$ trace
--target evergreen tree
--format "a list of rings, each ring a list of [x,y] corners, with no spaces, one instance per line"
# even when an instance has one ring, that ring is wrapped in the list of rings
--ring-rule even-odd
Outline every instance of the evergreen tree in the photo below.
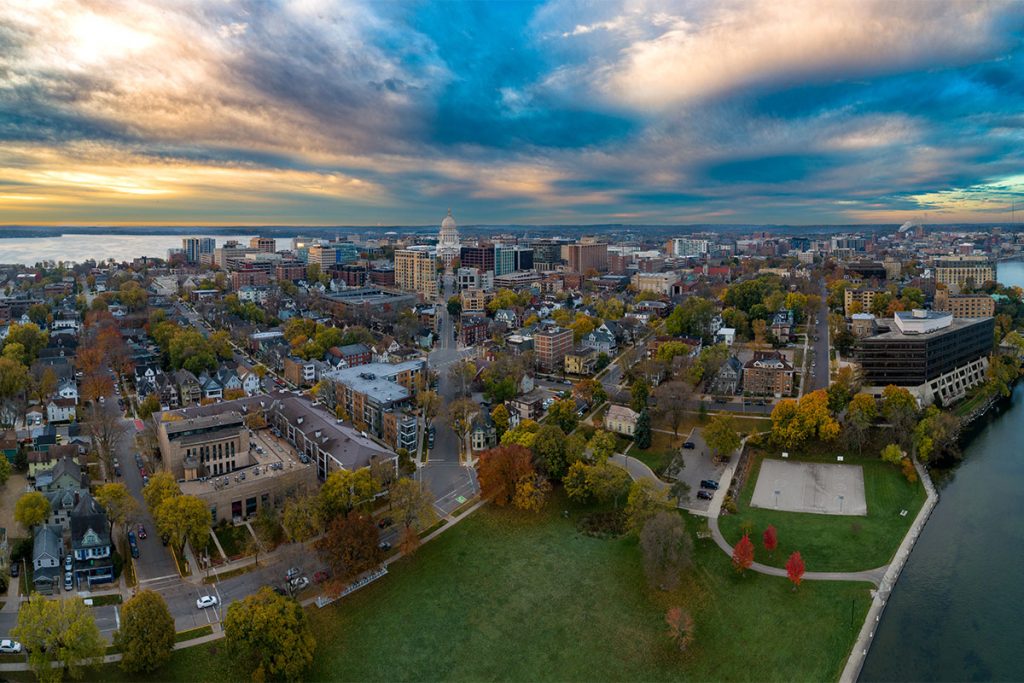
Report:
[[[647,408],[645,406],[640,412],[634,433],[634,438],[637,448],[642,449],[650,448],[652,440],[652,436],[650,420]]]

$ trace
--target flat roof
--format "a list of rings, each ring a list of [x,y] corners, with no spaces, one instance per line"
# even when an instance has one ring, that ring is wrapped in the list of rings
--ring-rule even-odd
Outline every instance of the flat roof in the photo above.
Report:
[[[893,319],[878,319],[879,326],[888,327],[888,331],[860,339],[861,342],[892,340],[928,340],[962,331],[972,326],[993,319],[989,317],[982,317],[980,318],[954,318],[950,325],[925,334],[904,334],[896,325]]]
[[[242,422],[242,415],[235,411],[228,410],[219,412],[215,414],[199,414],[192,416],[174,411],[160,414],[182,414],[184,420],[160,421],[168,435],[200,429],[224,426],[234,423]]]

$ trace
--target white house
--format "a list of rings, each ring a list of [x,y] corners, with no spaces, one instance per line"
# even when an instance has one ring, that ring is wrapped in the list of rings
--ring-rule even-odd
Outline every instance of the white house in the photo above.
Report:
[[[722,327],[715,333],[716,343],[724,343],[728,346],[732,346],[735,341],[736,332],[735,328],[727,327]]]
[[[639,415],[629,407],[618,405],[611,405],[604,419],[605,428],[610,431],[628,436],[633,436],[635,431],[636,425]]]
[[[74,399],[58,398],[49,400],[47,407],[47,418],[49,422],[70,422],[75,418],[76,412],[76,405]]]
[[[256,374],[257,373],[239,366],[238,373],[238,377],[240,378],[243,390],[247,396],[253,396],[261,391],[261,380]]]
[[[61,382],[58,388],[57,393],[59,398],[73,400],[76,405],[79,399],[79,394],[76,382],[72,379],[68,378]]]

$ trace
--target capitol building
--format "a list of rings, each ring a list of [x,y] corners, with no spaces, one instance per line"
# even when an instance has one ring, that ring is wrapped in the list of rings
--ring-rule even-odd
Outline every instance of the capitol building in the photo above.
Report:
[[[460,256],[460,247],[461,247],[456,223],[452,215],[451,209],[449,209],[447,215],[441,223],[437,246],[437,257],[442,263],[446,270],[450,270],[452,265],[453,260]]]

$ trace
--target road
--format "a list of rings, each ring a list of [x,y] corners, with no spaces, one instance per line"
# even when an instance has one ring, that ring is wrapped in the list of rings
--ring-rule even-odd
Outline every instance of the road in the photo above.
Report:
[[[828,318],[829,314],[827,303],[827,292],[822,281],[821,304],[815,316],[814,330],[807,333],[818,337],[816,342],[812,340],[813,357],[815,361],[815,366],[810,375],[809,390],[827,389],[830,381],[829,372],[830,363]]]
[[[424,482],[435,498],[435,507],[439,515],[446,516],[478,492],[478,486],[474,469],[460,463],[458,437],[448,424],[443,410],[433,423],[436,432],[434,446],[431,450],[428,462],[418,470],[417,476]],[[444,406],[459,396],[461,387],[456,387],[449,377],[448,367],[467,354],[459,349],[454,337],[454,322],[448,312],[445,303],[453,294],[454,277],[445,273],[443,295],[438,303],[441,319],[439,327],[440,337],[438,346],[429,354],[428,367],[438,373],[438,392]]]

